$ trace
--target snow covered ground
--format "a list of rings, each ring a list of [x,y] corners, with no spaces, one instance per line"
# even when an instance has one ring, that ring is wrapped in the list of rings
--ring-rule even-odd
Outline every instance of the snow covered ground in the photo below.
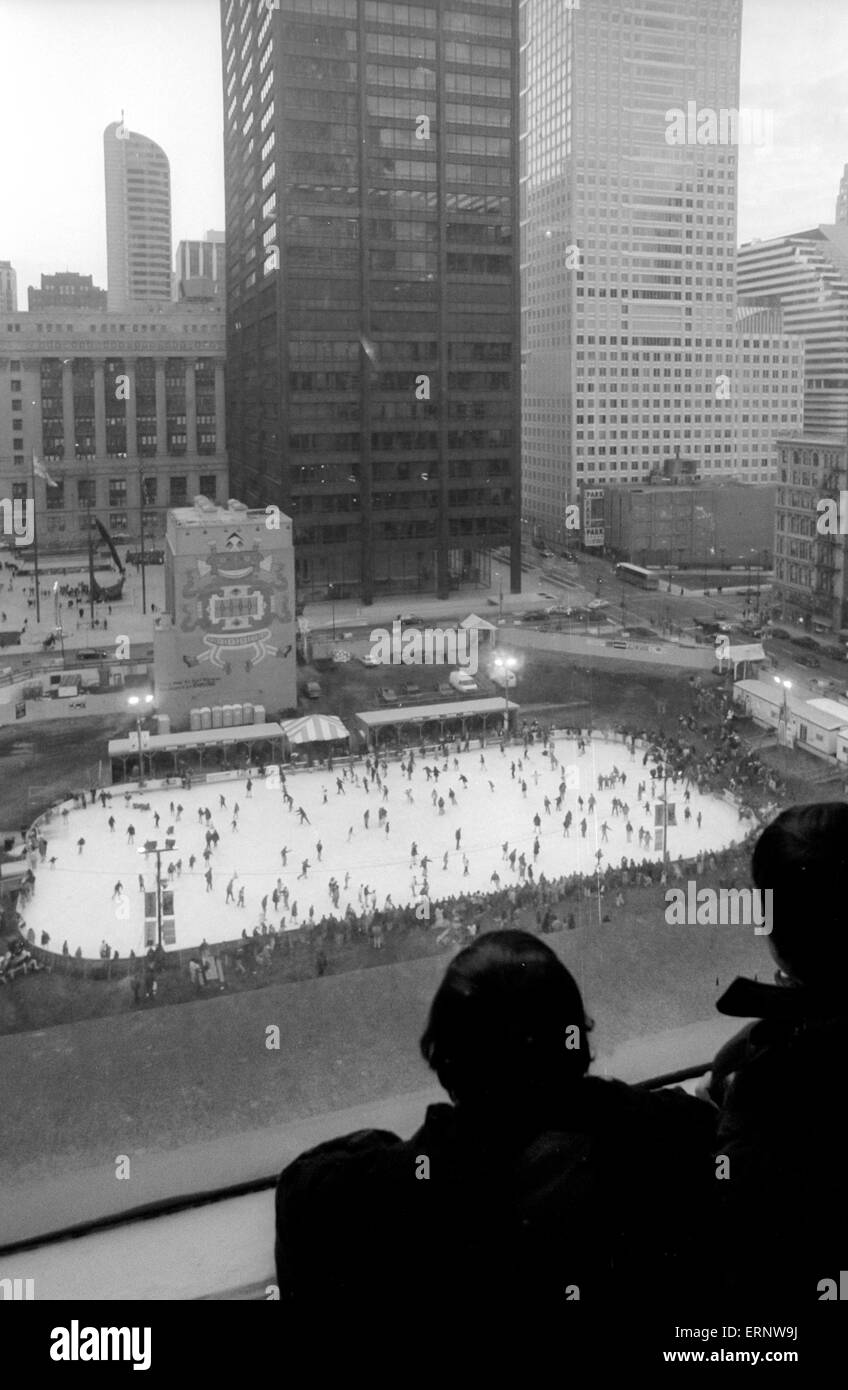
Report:
[[[366,886],[382,908],[388,894],[395,905],[409,903],[423,890],[422,856],[430,857],[427,872],[430,899],[493,888],[493,872],[505,887],[520,880],[503,855],[504,842],[533,865],[535,877],[594,871],[599,848],[603,866],[628,858],[660,857],[659,851],[638,845],[638,828],[655,831],[650,777],[638,750],[634,758],[620,743],[594,741],[581,756],[573,740],[562,737],[555,743],[556,766],[537,744],[524,759],[520,746],[479,748],[445,759],[417,757],[411,781],[392,760],[384,781],[388,796],[374,783],[365,792],[363,763],[355,764],[356,784],[344,780],[342,795],[335,784],[340,768],[289,773],[285,785],[295,805],[287,810],[279,778],[255,779],[249,796],[245,778],[198,784],[188,792],[179,788],[133,791],[127,803],[123,789],[113,788],[111,802],[55,814],[43,830],[48,842],[45,860],[37,865],[34,897],[23,909],[27,927],[50,935],[50,947],[97,957],[103,940],[123,957],[144,951],[144,899],[138,875],[147,889],[155,888],[155,860],[137,852],[147,839],[163,839],[172,825],[177,848],[163,856],[162,870],[181,859],[182,873],[173,875],[177,947],[234,939],[260,922],[262,897],[268,893],[268,921],[290,927],[333,911],[328,883],[334,875],[340,887],[338,916],[350,905],[359,912]],[[691,792],[691,821],[684,822],[683,787],[669,793],[679,824],[668,831],[671,858],[725,847],[742,835],[735,810],[716,797]],[[221,839],[211,858],[212,890],[207,888],[203,855],[207,828],[218,830]],[[270,897],[279,881],[298,910],[274,909]],[[614,766],[627,777],[613,789],[598,791],[597,776],[609,776]],[[628,804],[633,840],[626,839],[627,815],[612,815],[613,796]],[[536,813],[541,817],[538,857],[533,859]],[[593,812],[578,806],[593,793],[597,800]],[[561,810],[555,805],[562,781],[568,785]],[[424,766],[440,768],[438,782],[427,778]],[[637,783],[647,780],[647,795],[637,802]],[[563,817],[569,809],[574,819],[566,838]],[[198,820],[201,807],[211,810],[211,824]],[[225,902],[227,886],[235,874],[233,901]],[[387,813],[388,832],[377,820],[381,806]],[[433,793],[444,798],[444,813],[433,802]],[[135,826],[135,844],[128,843],[128,826]],[[299,878],[304,860],[310,861],[306,878]],[[240,807],[235,830],[232,825],[235,802]],[[302,824],[296,808],[302,807],[309,819]],[[133,809],[133,803],[150,803],[147,811]],[[179,820],[170,803],[184,807]],[[411,863],[413,841],[419,857]],[[579,830],[585,813],[586,837]]]

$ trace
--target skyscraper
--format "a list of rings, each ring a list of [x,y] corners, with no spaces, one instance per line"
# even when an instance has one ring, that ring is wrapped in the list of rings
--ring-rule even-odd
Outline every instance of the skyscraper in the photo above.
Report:
[[[786,329],[803,339],[806,350],[803,430],[816,434],[842,434],[848,426],[848,225],[820,226],[782,237],[755,241],[740,247],[738,259],[738,283],[740,294],[768,297],[781,306]]]
[[[363,0],[283,0],[274,8],[248,0],[221,0],[227,206],[228,442],[234,491],[251,506],[274,504],[293,517],[299,591],[306,598],[414,590],[445,596],[458,582],[488,581],[492,549],[509,548],[514,589],[520,585],[517,216],[517,13],[510,0],[445,0],[420,6]]]
[[[848,224],[848,163],[843,168],[843,174],[840,182],[836,207],[835,222],[843,225]]]
[[[739,93],[740,0],[647,0],[635,6],[620,0],[521,0],[522,124],[521,242],[523,389],[523,511],[553,540],[559,537],[566,505],[578,500],[581,485],[641,480],[678,444],[705,479],[737,470],[735,421],[739,408],[734,294],[738,143],[719,118],[713,138],[697,133],[703,113],[736,113]]]
[[[16,272],[9,261],[0,261],[0,312],[13,313],[17,311],[17,281]]]
[[[104,131],[107,250],[108,310],[121,310],[134,302],[171,301],[171,267],[172,263],[170,170],[167,156],[157,144],[146,136],[128,130],[123,122],[112,122]]]

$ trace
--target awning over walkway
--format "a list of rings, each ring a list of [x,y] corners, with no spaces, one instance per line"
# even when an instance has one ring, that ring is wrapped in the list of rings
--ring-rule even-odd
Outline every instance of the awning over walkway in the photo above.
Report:
[[[143,751],[146,755],[156,752],[176,752],[269,740],[280,737],[281,727],[279,723],[266,723],[205,730],[187,730],[179,733],[151,734],[143,745]],[[138,734],[133,730],[127,736],[108,741],[108,753],[110,757],[134,755],[138,752]]]
[[[295,745],[317,742],[330,742],[349,739],[350,734],[340,719],[334,716],[313,714],[282,722],[281,727],[290,744]]]

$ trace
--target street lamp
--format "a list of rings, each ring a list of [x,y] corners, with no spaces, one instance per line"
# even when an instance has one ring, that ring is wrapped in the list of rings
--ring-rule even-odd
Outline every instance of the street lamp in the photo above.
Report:
[[[509,703],[508,694],[510,687],[510,672],[514,672],[518,664],[517,660],[514,656],[504,655],[494,657],[493,665],[500,673],[503,679],[504,697],[504,735],[509,732]]]
[[[142,714],[140,710],[136,712],[136,724],[138,743],[139,765],[139,787],[144,787],[144,777],[142,744]],[[154,699],[153,693],[142,696],[129,696],[127,703],[131,706],[136,707],[142,704],[151,705]]]
[[[328,588],[331,597],[332,611],[332,637],[334,641],[336,637],[335,610],[335,585],[332,583],[328,583]]]

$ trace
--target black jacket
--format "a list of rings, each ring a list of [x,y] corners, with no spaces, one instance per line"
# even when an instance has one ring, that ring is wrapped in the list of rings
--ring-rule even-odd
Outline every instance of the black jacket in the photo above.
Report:
[[[696,1291],[694,1282],[708,1278],[705,1251],[711,1234],[707,1207],[713,1196],[714,1110],[680,1092],[650,1094],[614,1081],[586,1077],[543,1127],[511,1124],[504,1116],[484,1123],[447,1104],[430,1106],[422,1128],[407,1142],[386,1131],[365,1130],[323,1144],[299,1157],[281,1173],[276,1198],[277,1269],[282,1301],[305,1312],[336,1307],[382,1310],[425,1295],[445,1307],[470,1308],[504,1295],[534,1308],[576,1300],[596,1305]]]
[[[720,1109],[718,1128],[719,1153],[728,1159],[727,1176],[718,1182],[725,1286],[739,1297],[759,1296],[773,1307],[807,1305],[819,1299],[817,1285],[824,1278],[837,1278],[848,1253],[846,1181],[848,1177],[848,1142],[845,1117],[846,1067],[848,1060],[848,1012],[839,994],[823,996],[801,987],[775,987],[738,979],[718,1002],[719,1011],[735,1016],[759,1015],[722,1048],[712,1065],[711,1096]]]

